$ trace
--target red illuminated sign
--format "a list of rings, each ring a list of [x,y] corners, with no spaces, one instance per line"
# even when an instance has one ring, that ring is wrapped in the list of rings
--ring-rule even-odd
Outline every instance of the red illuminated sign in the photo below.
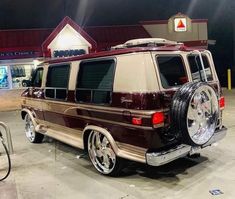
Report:
[[[174,21],[174,25],[176,33],[177,32],[186,32],[187,30],[187,19],[185,18],[175,18]]]

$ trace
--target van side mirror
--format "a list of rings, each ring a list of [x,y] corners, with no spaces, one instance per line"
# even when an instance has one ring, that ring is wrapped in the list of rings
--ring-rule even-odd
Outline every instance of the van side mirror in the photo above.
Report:
[[[22,81],[22,86],[25,87],[31,87],[32,85],[31,79],[26,80],[28,79],[26,79]]]

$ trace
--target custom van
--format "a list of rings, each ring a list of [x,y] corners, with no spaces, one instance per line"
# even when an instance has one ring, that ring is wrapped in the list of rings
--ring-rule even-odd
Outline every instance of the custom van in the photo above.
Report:
[[[222,111],[224,107],[224,99],[213,61],[212,54],[207,50],[187,48],[184,44],[162,39],[153,38],[132,40],[120,45],[112,47],[109,51],[95,53],[65,58],[50,59],[38,66],[32,77],[31,86],[22,93],[22,108],[21,115],[25,123],[25,130],[26,136],[31,143],[42,143],[44,136],[48,136],[72,146],[87,151],[90,159],[97,171],[105,175],[114,176],[118,175],[125,166],[125,160],[130,160],[153,166],[161,166],[179,158],[197,153],[204,148],[209,146],[225,137],[227,130],[222,124]]]

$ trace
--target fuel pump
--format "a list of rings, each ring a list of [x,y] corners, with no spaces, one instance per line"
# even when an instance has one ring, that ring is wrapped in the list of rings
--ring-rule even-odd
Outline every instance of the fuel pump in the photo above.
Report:
[[[11,161],[9,152],[7,147],[6,146],[5,141],[1,132],[0,130],[0,141],[3,147],[3,148],[5,151],[7,158],[7,162],[8,164],[6,174],[4,176],[0,176],[0,181],[2,181],[6,179],[9,175],[11,171]],[[2,154],[0,150],[0,157],[4,155],[3,152]],[[0,172],[2,168],[0,166]],[[0,160],[1,161],[1,157]],[[1,162],[0,163],[1,166]]]

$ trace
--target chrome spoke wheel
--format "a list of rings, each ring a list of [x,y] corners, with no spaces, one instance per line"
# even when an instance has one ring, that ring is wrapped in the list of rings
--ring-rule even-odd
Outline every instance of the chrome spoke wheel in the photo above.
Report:
[[[103,174],[109,174],[114,170],[116,163],[116,155],[112,148],[110,143],[106,137],[102,134],[101,133],[96,131],[92,131],[89,136],[88,141],[88,150],[89,156],[93,164],[97,170]]]
[[[218,100],[215,91],[209,86],[206,85],[199,87],[195,92],[190,101],[187,114],[187,126],[189,134],[190,137],[195,144],[202,145],[209,141],[211,137],[212,137],[216,127],[217,123],[218,115],[219,111]]]
[[[35,132],[35,128],[31,119],[29,115],[27,114],[25,118],[25,130],[26,136],[30,142],[34,142],[36,134]]]

